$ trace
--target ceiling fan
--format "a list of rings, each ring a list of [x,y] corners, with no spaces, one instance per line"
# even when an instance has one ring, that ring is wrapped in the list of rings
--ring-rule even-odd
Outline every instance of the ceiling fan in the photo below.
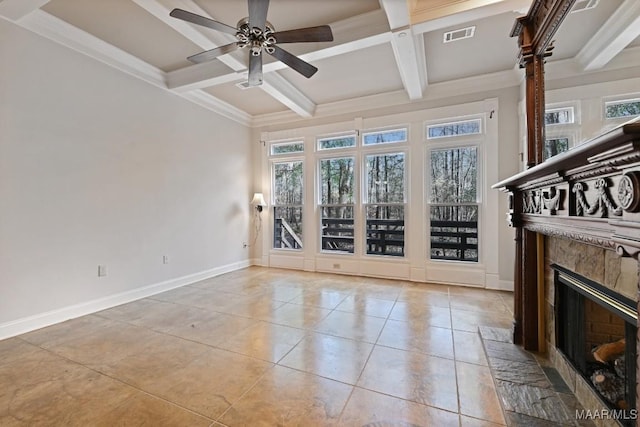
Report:
[[[262,66],[262,51],[268,53],[304,76],[309,78],[317,72],[317,68],[278,46],[277,44],[305,42],[325,42],[334,41],[330,26],[326,25],[276,32],[273,26],[266,19],[270,0],[248,0],[248,16],[240,20],[235,28],[220,22],[177,8],[171,11],[170,16],[192,23],[233,35],[237,38],[235,42],[193,55],[186,59],[196,64],[206,62],[238,49],[249,48],[250,52],[249,59],[248,82],[249,86],[257,86],[261,84],[263,79]]]

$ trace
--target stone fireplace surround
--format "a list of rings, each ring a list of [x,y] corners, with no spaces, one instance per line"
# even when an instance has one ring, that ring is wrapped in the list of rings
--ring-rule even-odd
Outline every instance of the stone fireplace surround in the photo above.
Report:
[[[553,236],[545,236],[544,263],[544,307],[545,325],[544,332],[548,357],[551,363],[558,371],[570,389],[585,408],[607,408],[606,404],[592,388],[590,384],[577,372],[561,352],[556,348],[555,289],[554,271],[550,265],[556,264],[598,283],[610,290],[627,297],[635,301],[637,297],[638,279],[638,264],[635,259],[621,257],[613,251],[567,239]],[[612,420],[594,420],[596,425],[609,426],[620,425]]]

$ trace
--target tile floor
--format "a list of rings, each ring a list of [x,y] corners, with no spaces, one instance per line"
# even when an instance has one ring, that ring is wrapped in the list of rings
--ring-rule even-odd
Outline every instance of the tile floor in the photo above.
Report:
[[[509,328],[512,317],[512,294],[505,292],[251,267],[12,338],[0,342],[0,425],[129,426],[376,426],[497,426],[506,424],[477,327]]]

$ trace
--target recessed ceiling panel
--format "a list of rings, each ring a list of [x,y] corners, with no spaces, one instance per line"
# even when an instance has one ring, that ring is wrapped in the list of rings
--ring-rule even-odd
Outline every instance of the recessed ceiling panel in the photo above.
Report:
[[[203,50],[188,40],[145,10],[129,0],[52,0],[43,7],[45,11],[139,58],[144,61],[165,71],[171,71],[189,65],[186,57]]]
[[[279,72],[317,104],[321,104],[353,98],[399,90],[403,88],[393,52],[390,43],[354,51],[319,61],[314,61],[313,65],[320,70],[309,79],[290,69],[284,69]]]
[[[217,98],[226,102],[252,115],[258,115],[284,111],[289,109],[258,87],[253,87],[246,89],[239,88],[236,84],[242,82],[240,81],[235,83],[230,83],[207,88],[204,90]]]
[[[378,0],[271,0],[269,7],[267,18],[277,31],[329,24],[350,17],[381,8]],[[248,15],[247,0],[196,0],[194,1],[215,19],[228,25],[235,27],[238,21]]]
[[[505,13],[480,20],[427,33],[424,36],[428,83],[435,83],[511,69],[516,65],[518,51],[516,39],[508,36],[519,13]],[[473,37],[444,43],[443,36],[446,32],[453,31],[472,26],[476,26]]]
[[[594,35],[612,14],[621,4],[623,0],[604,0],[598,2],[597,7],[568,14],[554,38],[554,43],[553,56],[548,60],[558,60],[562,59],[573,58],[580,50]]]

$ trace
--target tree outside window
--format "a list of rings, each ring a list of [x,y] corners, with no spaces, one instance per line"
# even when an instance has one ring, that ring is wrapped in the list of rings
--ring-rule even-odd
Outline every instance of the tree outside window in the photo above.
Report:
[[[444,149],[432,149],[430,153],[431,180],[430,193],[430,258],[436,260],[478,261],[478,193],[477,148],[472,146]]]
[[[290,161],[288,162],[278,162],[273,164],[273,196],[274,234],[273,247],[280,249],[303,249],[303,161]]]
[[[405,153],[394,153],[392,154],[384,154],[368,155],[365,160],[367,173],[366,211],[366,254],[375,255],[404,256],[405,226],[404,218],[405,186]]]
[[[355,158],[350,156],[326,159],[321,159],[319,163],[320,181],[320,202],[319,207],[321,211],[321,239],[322,251],[354,253],[354,172]]]

